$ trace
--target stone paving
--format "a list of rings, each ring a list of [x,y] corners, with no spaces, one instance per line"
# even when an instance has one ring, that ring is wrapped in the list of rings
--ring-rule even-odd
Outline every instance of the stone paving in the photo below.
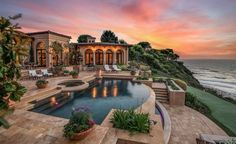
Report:
[[[82,144],[97,143],[101,142],[108,130],[107,127],[97,126],[92,135],[83,141],[78,142],[70,141],[62,137],[62,132],[63,126],[68,120],[66,119],[54,117],[23,110],[16,110],[13,115],[8,116],[7,118],[12,125],[8,130],[0,128],[0,144],[57,144],[61,143],[66,144],[73,144],[77,143]],[[171,107],[165,104],[165,106],[170,116],[172,124],[172,131],[169,144],[194,144],[197,136],[201,133],[221,135],[226,135],[226,133],[222,130],[214,123],[206,117],[198,112],[187,107]],[[22,101],[28,97],[46,90],[38,90],[35,85],[35,80],[27,81],[20,81],[23,85],[27,86],[28,91],[25,97]],[[58,81],[66,79],[70,79],[70,77],[57,77],[48,79],[49,83],[48,89],[53,89]],[[86,72],[80,73],[80,78],[93,75],[96,73]]]
[[[169,114],[171,121],[171,135],[170,139],[169,144],[195,144],[196,142],[196,138],[199,137],[199,133],[227,136],[227,134],[213,122],[202,114],[190,108],[185,106],[181,107],[170,107],[169,105],[165,104],[164,105],[164,106],[167,110]]]
[[[57,87],[57,83],[72,78],[69,76],[67,77],[56,77],[48,79],[49,83],[48,87],[45,89],[37,89],[35,85],[36,80],[31,80],[21,81],[21,83],[27,87],[28,91],[20,102],[16,104],[17,109],[13,114],[6,117],[12,126],[8,129],[3,129],[5,128],[0,127],[0,144],[103,144],[108,139],[104,139],[108,133],[110,128],[97,125],[90,135],[81,141],[71,141],[63,137],[63,126],[69,121],[66,119],[60,118],[28,111],[24,108],[29,106],[29,103],[27,103],[33,99],[37,99],[44,96],[45,94],[50,95],[51,91],[53,94],[56,87]],[[147,137],[144,133],[142,139],[148,141],[152,139],[161,144],[163,140],[163,135],[161,135],[163,132],[159,122],[154,129],[153,134],[149,136],[148,140]],[[146,103],[142,108],[143,111],[149,111],[147,107],[152,108],[152,112],[154,114],[155,97],[153,96],[152,100],[154,103],[151,105],[149,99]],[[80,75],[80,79],[87,79],[95,74],[90,72],[81,72]],[[130,136],[128,132],[122,132],[118,135],[123,139],[130,139]],[[109,131],[109,135],[115,134],[117,133],[110,133]],[[157,116],[159,119],[158,121],[160,122],[159,116]],[[117,142],[114,140],[114,144]],[[119,75],[123,75],[123,73]]]

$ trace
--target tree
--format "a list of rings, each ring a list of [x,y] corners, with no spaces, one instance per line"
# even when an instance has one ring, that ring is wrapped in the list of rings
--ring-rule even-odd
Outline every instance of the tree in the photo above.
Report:
[[[129,50],[129,56],[130,60],[134,60],[138,62],[139,62],[141,58],[145,51],[144,50],[140,45],[133,45]]]
[[[69,63],[72,65],[80,65],[83,57],[81,53],[77,47],[77,46],[73,44],[69,44],[68,48],[69,47],[70,48],[69,59]]]
[[[102,41],[100,42],[114,43],[118,43],[118,38],[115,34],[115,33],[109,30],[105,30],[101,36],[100,40]]]
[[[83,34],[79,36],[77,40],[78,43],[87,43],[87,39],[90,37],[93,37],[87,34]]]
[[[136,45],[139,45],[143,47],[144,49],[149,48],[151,48],[151,44],[148,42],[140,42]]]
[[[25,48],[26,46],[25,45],[29,44],[31,40],[31,38],[30,38],[21,32],[18,31],[18,24],[14,25],[11,24],[10,19],[4,18],[5,17],[0,17],[0,126],[2,126],[5,128],[9,128],[9,123],[3,118],[7,115],[13,112],[14,110],[14,102],[19,101],[26,91],[26,88],[16,81],[20,78],[20,66],[17,62],[21,56],[27,56],[27,52]],[[17,15],[12,17],[9,17],[13,19],[13,20],[18,18],[22,16],[21,15]],[[30,45],[27,46],[30,47]]]
[[[57,54],[58,54],[63,51],[63,49],[62,44],[56,41],[55,41],[51,43],[50,47],[53,48],[54,52]]]
[[[120,44],[127,44],[127,42],[125,40],[121,39],[119,41]]]

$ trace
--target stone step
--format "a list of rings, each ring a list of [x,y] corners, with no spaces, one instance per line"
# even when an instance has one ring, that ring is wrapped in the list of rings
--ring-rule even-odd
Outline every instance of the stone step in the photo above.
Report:
[[[167,96],[168,92],[166,91],[154,91],[155,93],[160,94],[166,94]]]
[[[152,89],[156,92],[168,92],[167,89]]]
[[[155,99],[161,103],[169,103],[169,101],[167,100]]]
[[[164,100],[168,100],[168,97],[161,97],[157,96],[156,99]]]
[[[163,93],[155,93],[156,96],[168,96],[167,92],[166,94],[164,93]]]

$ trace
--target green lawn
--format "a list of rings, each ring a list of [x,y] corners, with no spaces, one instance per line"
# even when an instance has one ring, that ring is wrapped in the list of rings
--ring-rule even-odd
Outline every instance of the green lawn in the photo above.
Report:
[[[221,127],[230,135],[232,136],[236,136],[236,104],[233,104],[215,96],[211,94],[196,88],[190,87],[189,86],[187,91],[197,97],[198,99],[209,107],[212,113],[211,114],[210,118],[213,120]]]

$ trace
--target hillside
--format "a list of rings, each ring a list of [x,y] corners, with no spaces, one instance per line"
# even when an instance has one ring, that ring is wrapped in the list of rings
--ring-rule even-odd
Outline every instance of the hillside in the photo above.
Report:
[[[178,60],[179,56],[178,55],[174,53],[172,49],[165,49],[159,50],[150,48],[146,49],[139,45],[135,45],[129,49],[129,56],[130,60],[132,60],[136,61],[140,63],[143,63],[150,66],[152,70],[154,76],[177,78],[178,78],[185,81],[188,85],[196,87],[201,87],[199,81],[195,78],[193,76],[192,72],[183,65],[183,62],[179,61]]]

